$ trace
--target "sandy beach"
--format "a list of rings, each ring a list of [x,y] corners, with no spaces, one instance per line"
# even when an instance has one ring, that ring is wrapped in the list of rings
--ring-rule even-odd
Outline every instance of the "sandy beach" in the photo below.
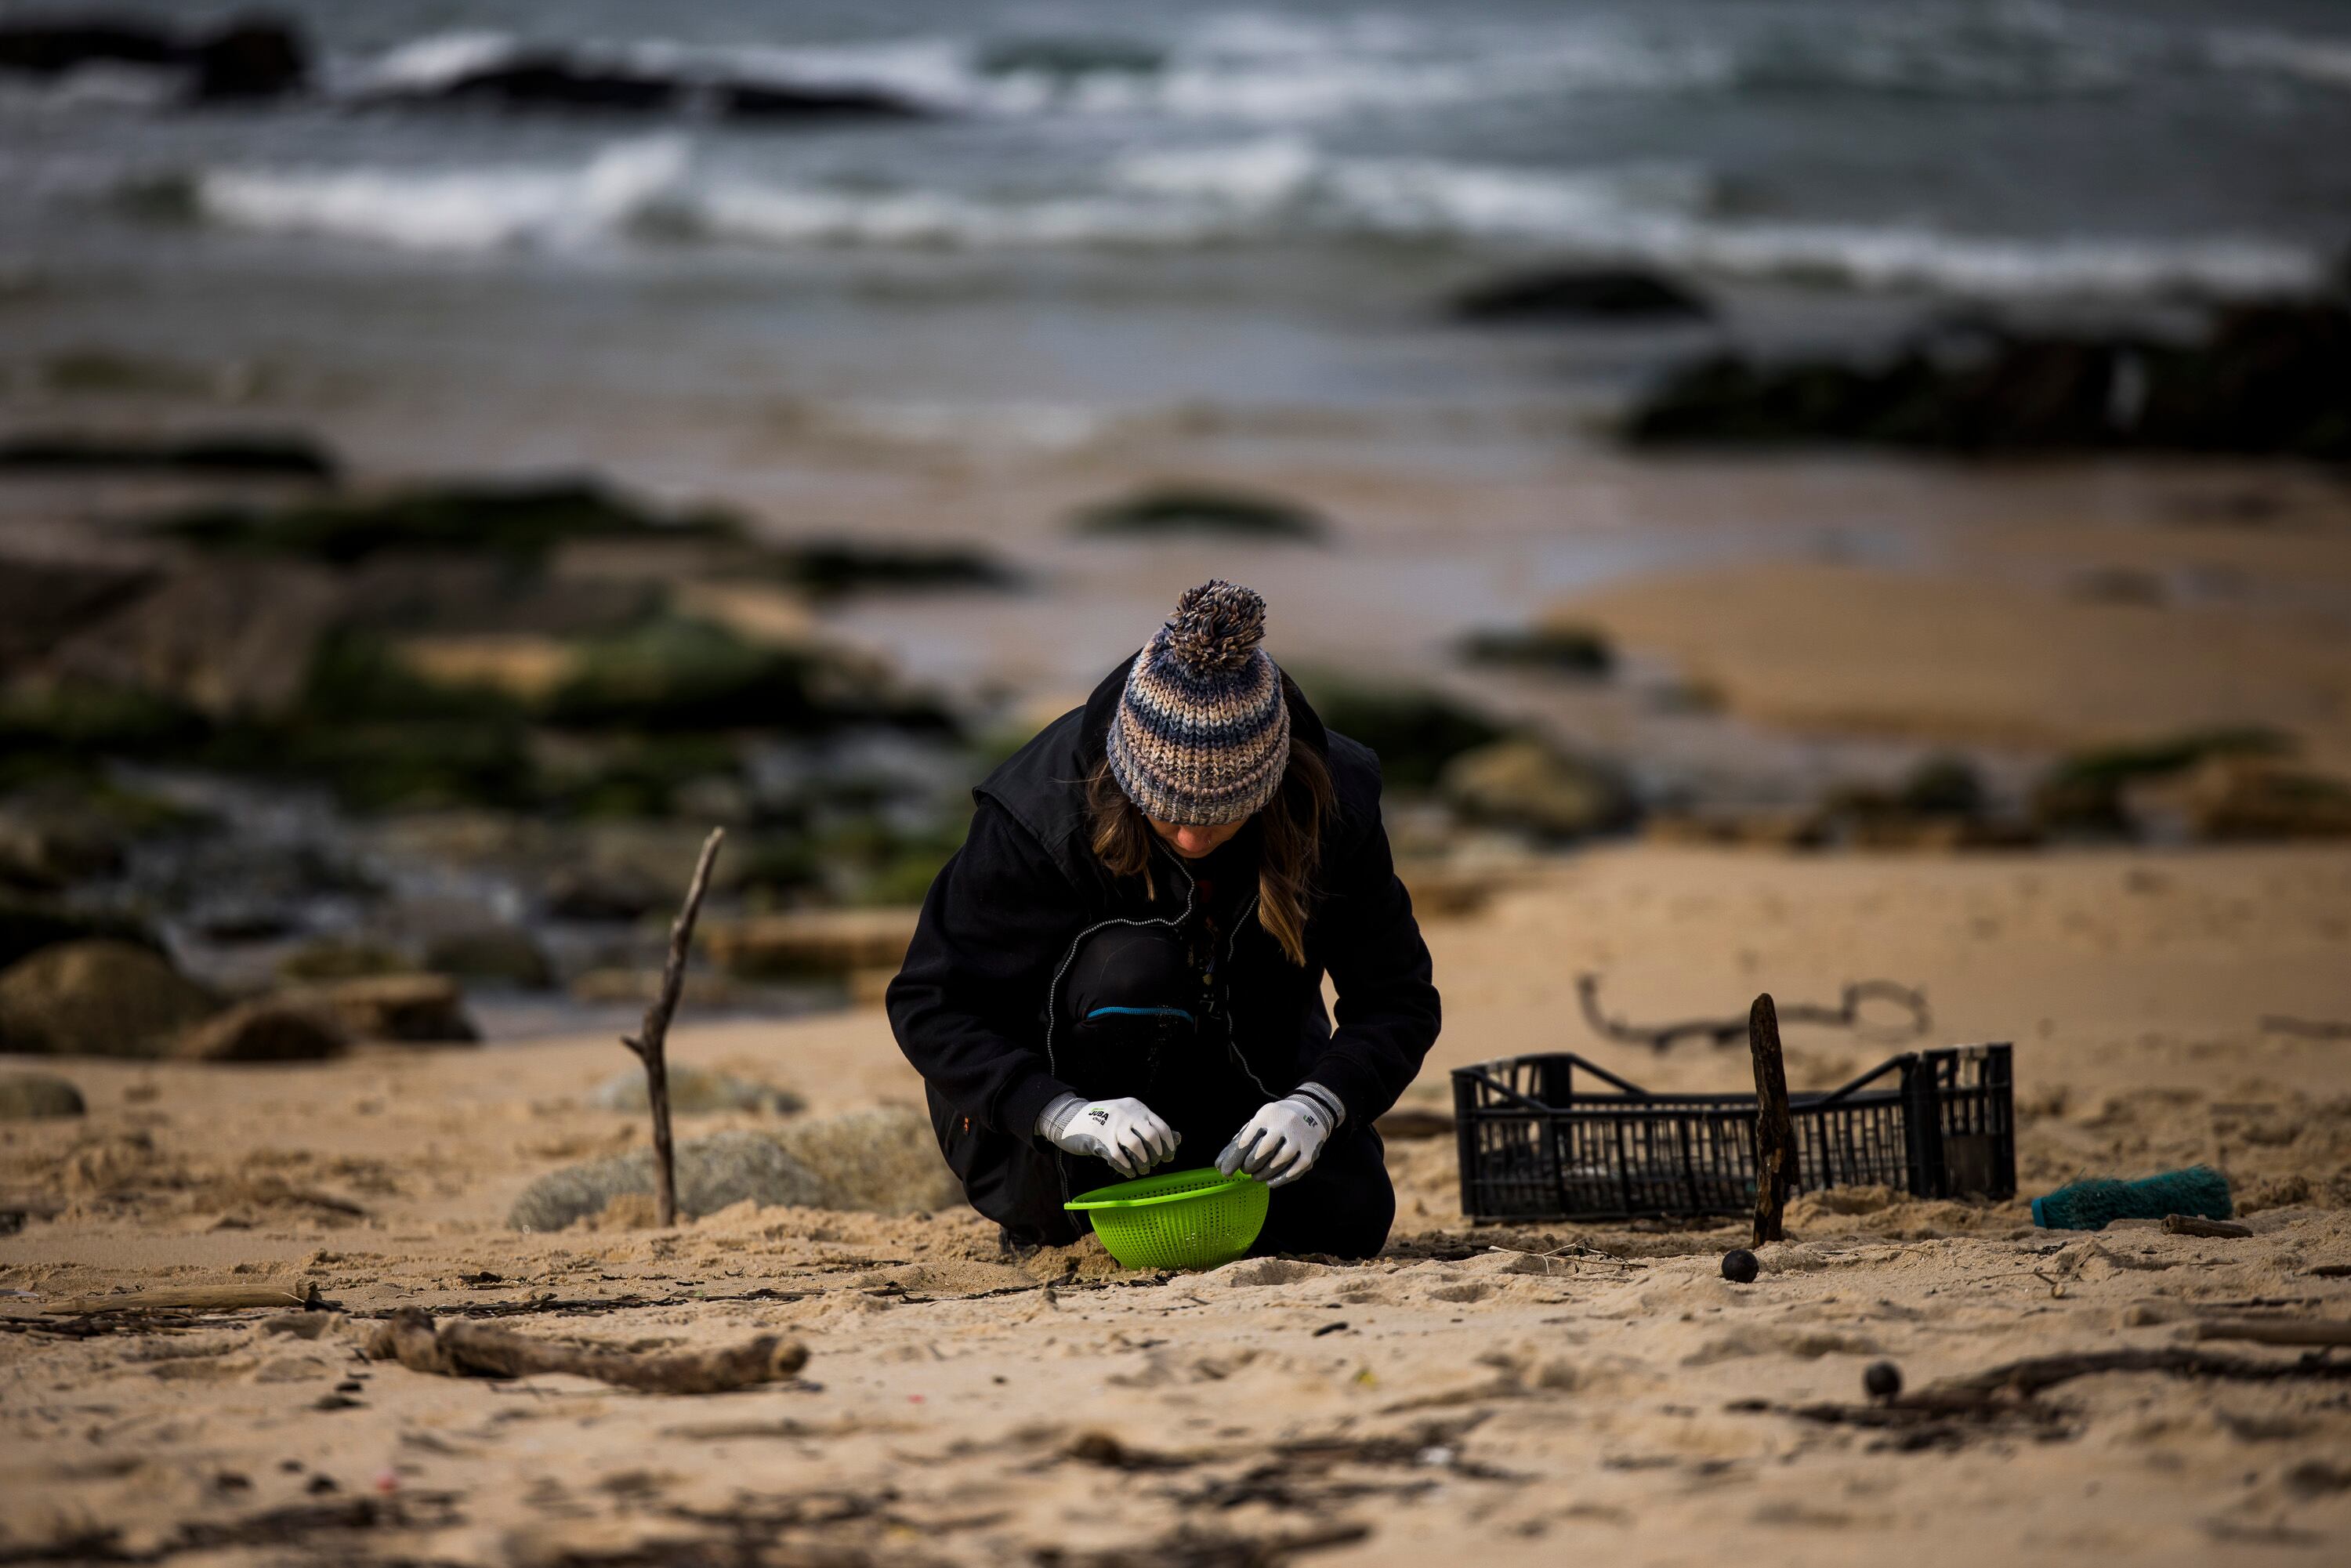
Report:
[[[1543,871],[1476,915],[1429,926],[1449,1013],[1439,1050],[1406,1105],[1445,1103],[1445,1066],[1525,1051],[1569,1048],[1652,1088],[1739,1088],[1744,1053],[1682,1044],[1666,1057],[1593,1040],[1574,1016],[1573,976],[1593,969],[1626,1015],[1826,996],[1844,979],[1882,974],[1926,988],[1938,1040],[2015,1038],[2022,1187],[2206,1159],[2231,1174],[2252,1236],[2220,1241],[2122,1226],[2095,1236],[2034,1230],[2021,1204],[1923,1203],[1865,1188],[1802,1197],[1753,1285],[1726,1283],[1717,1263],[1744,1228],[1469,1228],[1459,1219],[1449,1138],[1392,1144],[1402,1214],[1387,1254],[1362,1266],[1275,1259],[1173,1278],[1123,1272],[1092,1245],[1009,1264],[968,1212],[878,1216],[738,1205],[679,1229],[515,1234],[501,1220],[519,1186],[557,1162],[642,1140],[642,1122],[585,1103],[627,1056],[606,1039],[442,1052],[376,1048],[342,1062],[276,1068],[71,1064],[92,1108],[86,1123],[11,1126],[4,1182],[63,1205],[0,1245],[7,1549],[14,1560],[889,1563],[1412,1562],[1447,1548],[1529,1563],[1590,1550],[1636,1562],[1694,1562],[1732,1539],[1762,1561],[2063,1560],[2095,1551],[2149,1563],[2325,1559],[2351,1521],[2342,1390],[2329,1380],[2210,1384],[2150,1374],[2083,1377],[2001,1417],[1906,1435],[1802,1419],[1789,1407],[1862,1404],[1861,1368],[1891,1358],[1914,1389],[2032,1355],[2182,1344],[2196,1316],[2340,1316],[2351,1297],[2351,1061],[2341,1043],[2264,1030],[2264,1016],[2342,1017],[2351,853],[2311,849],[1837,859],[1624,847]],[[800,1382],[718,1396],[635,1395],[570,1376],[461,1382],[353,1358],[367,1320],[404,1305],[487,1314],[528,1333],[639,1346],[716,1345],[782,1331],[811,1352]],[[812,1115],[916,1094],[876,1009],[803,1023],[682,1026],[678,1059],[757,1073],[810,1095]],[[312,1282],[341,1316],[214,1313],[75,1339],[25,1323],[63,1298],[176,1283]],[[1883,1047],[1791,1029],[1791,1081],[1819,1088],[1867,1066]],[[2203,1344],[2277,1363],[2294,1352]],[[757,1118],[690,1119],[688,1134]]]
[[[855,6],[273,0],[271,20],[62,4],[0,16],[0,1564],[441,1568],[1273,1568],[1430,1563],[2322,1563],[2351,1535],[2351,36],[2309,2],[1931,0],[1465,0],[1440,14],[1287,0],[1235,8],[922,0]],[[1384,1129],[1397,1218],[1383,1251],[1128,1271],[1096,1241],[1016,1255],[960,1197],[879,999],[984,778],[1214,578],[1263,596],[1267,651],[1333,729],[1380,752],[1384,825],[1433,955],[1444,1030]],[[1662,1094],[1750,1092],[1749,1009],[1826,1009],[1864,981],[1878,1002],[1783,1031],[1790,1085],[1827,1091],[1908,1051],[2006,1042],[2014,1061],[2015,1193],[1812,1187],[1737,1281],[1749,1218],[1481,1224],[1466,1215],[1452,1070],[1555,1051]],[[690,1189],[677,1226],[656,1225],[637,1030],[695,854],[726,831],[669,1043]],[[2226,1176],[2234,1221],[2043,1229],[2030,1203],[2067,1183],[2202,1166]],[[601,1370],[444,1374],[484,1342]],[[1642,1026],[1723,1024],[1655,1050]],[[718,1364],[751,1386],[678,1392]]]

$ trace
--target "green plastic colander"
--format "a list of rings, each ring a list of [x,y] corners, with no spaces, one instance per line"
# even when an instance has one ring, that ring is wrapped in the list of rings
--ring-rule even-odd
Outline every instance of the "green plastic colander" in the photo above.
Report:
[[[1156,1174],[1096,1189],[1064,1204],[1065,1209],[1088,1213],[1096,1234],[1118,1263],[1132,1269],[1209,1269],[1241,1258],[1257,1238],[1267,1215],[1270,1189],[1247,1174],[1225,1175],[1212,1168]]]

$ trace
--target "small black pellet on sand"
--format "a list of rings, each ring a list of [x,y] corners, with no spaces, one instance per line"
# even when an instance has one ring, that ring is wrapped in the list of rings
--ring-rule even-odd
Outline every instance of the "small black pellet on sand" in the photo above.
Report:
[[[1898,1395],[1903,1387],[1903,1375],[1897,1365],[1890,1361],[1882,1360],[1870,1364],[1865,1370],[1863,1380],[1865,1392],[1872,1397],[1888,1400]]]
[[[1733,1249],[1723,1255],[1720,1267],[1723,1277],[1732,1282],[1743,1284],[1752,1282],[1759,1274],[1759,1263],[1753,1252],[1745,1249]]]

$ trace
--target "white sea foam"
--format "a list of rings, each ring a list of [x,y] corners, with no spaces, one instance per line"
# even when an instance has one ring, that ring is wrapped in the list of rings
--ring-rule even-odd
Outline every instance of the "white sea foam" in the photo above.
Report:
[[[2179,289],[2231,297],[2306,288],[2320,279],[2325,259],[2304,247],[2250,237],[2158,240],[2066,237],[2033,239],[1950,234],[1926,227],[1726,220],[1714,213],[1710,182],[1689,168],[1646,166],[1565,172],[1423,160],[1332,157],[1296,136],[1123,155],[1112,160],[1096,187],[1050,196],[1012,197],[955,190],[852,188],[697,171],[685,138],[660,136],[613,142],[579,167],[445,171],[240,169],[207,172],[195,183],[201,212],[226,226],[326,235],[421,249],[479,251],[618,243],[655,227],[664,235],[787,248],[825,246],[925,248],[1176,247],[1204,244],[1315,240],[1504,241],[1540,244],[1548,253],[1595,260],[1635,261],[1718,276],[1797,278],[1860,288],[1923,290],[1984,298],[2137,296]]]
[[[315,234],[421,250],[469,252],[526,246],[573,246],[616,234],[653,214],[665,198],[683,190],[689,150],[683,137],[655,136],[615,143],[576,170],[533,167],[430,171],[360,167],[338,170],[243,169],[207,172],[194,183],[197,206],[205,216],[228,226],[275,232]]]
[[[637,69],[692,80],[866,88],[961,115],[1113,114],[1280,125],[1540,95],[1712,92],[1745,88],[2007,97],[2109,90],[2166,63],[2153,33],[2024,7],[1986,13],[1974,7],[1823,16],[1769,11],[1702,31],[1585,14],[1507,23],[1467,17],[1362,16],[1319,19],[1221,12],[1089,48],[1084,40],[1035,39],[1006,63],[985,38],[933,34],[837,45],[691,44],[666,38],[566,40],[559,46],[476,30],[426,36],[340,73],[349,89],[362,93],[429,91],[521,52],[558,52],[584,68]],[[2302,69],[2304,40],[2236,35],[2214,58]]]
[[[2286,77],[2310,85],[2351,90],[2351,39],[2326,39],[2264,32],[2223,32],[2213,35],[2208,43],[2211,61],[2220,68],[2255,71]]]

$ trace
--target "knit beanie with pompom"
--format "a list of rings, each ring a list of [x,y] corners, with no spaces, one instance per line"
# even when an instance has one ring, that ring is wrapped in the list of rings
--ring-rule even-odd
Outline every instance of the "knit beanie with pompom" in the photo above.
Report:
[[[1163,822],[1207,826],[1242,821],[1264,806],[1279,788],[1289,758],[1290,720],[1279,670],[1261,647],[1266,608],[1261,596],[1240,585],[1214,580],[1187,591],[1132,664],[1107,739],[1107,758],[1119,786],[1147,816]]]

